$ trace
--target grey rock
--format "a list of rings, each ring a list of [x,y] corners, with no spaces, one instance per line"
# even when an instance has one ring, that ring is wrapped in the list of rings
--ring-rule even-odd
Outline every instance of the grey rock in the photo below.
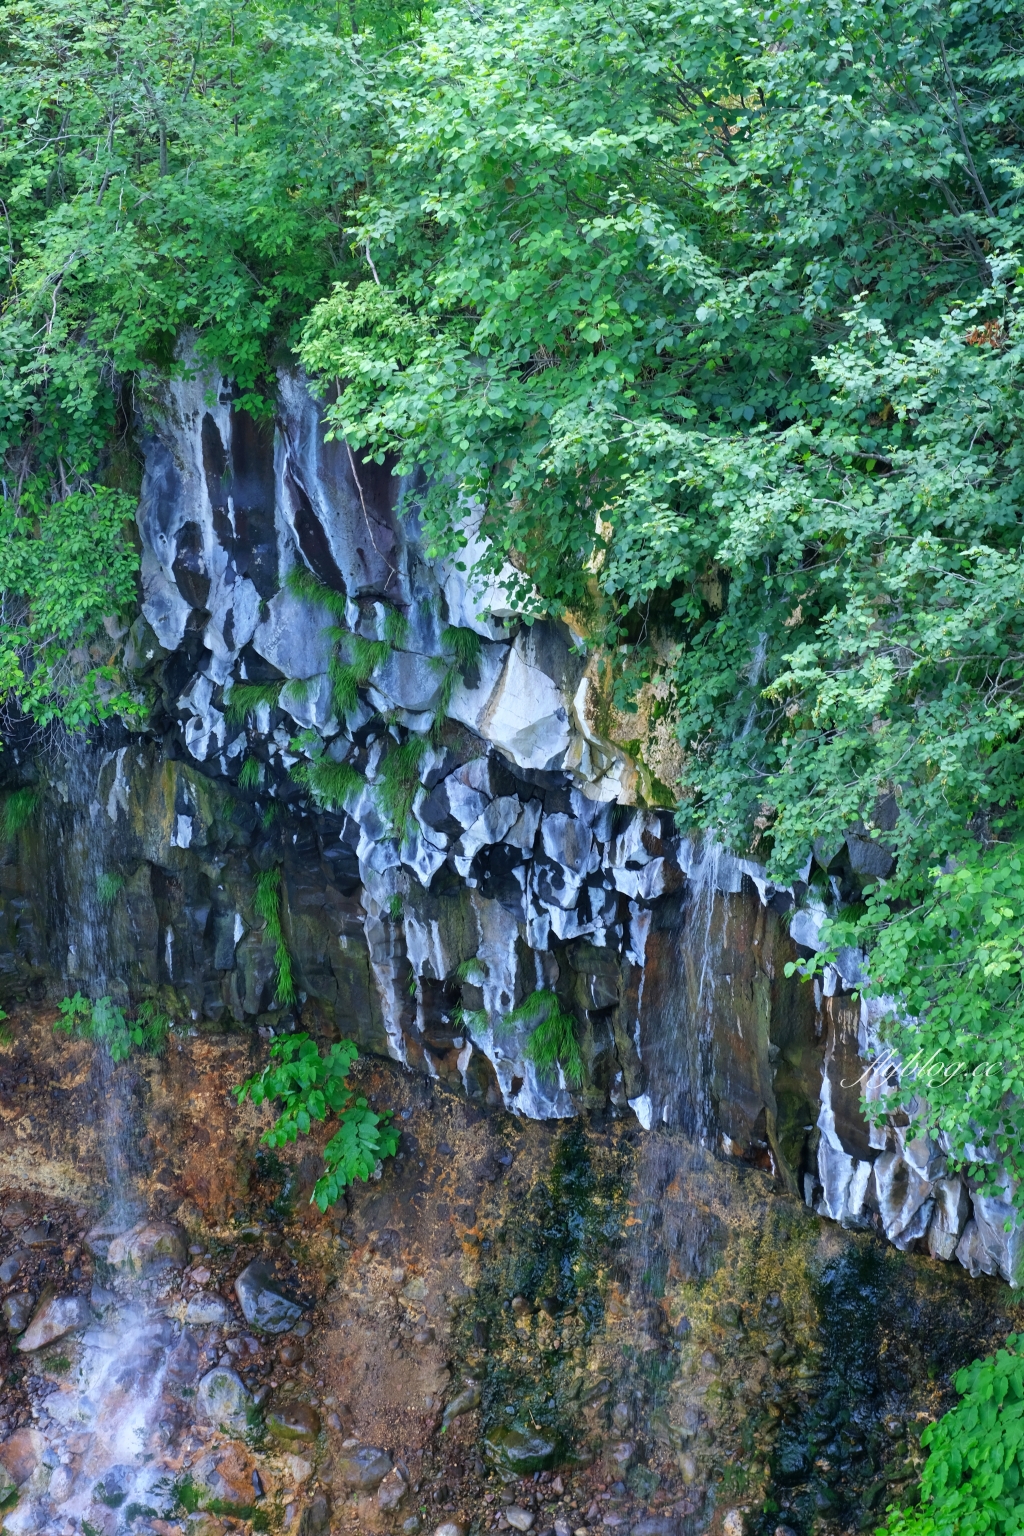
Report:
[[[335,1465],[337,1473],[346,1484],[358,1490],[369,1491],[377,1489],[385,1478],[392,1470],[392,1460],[384,1449],[368,1446],[361,1446],[341,1451]]]
[[[300,1518],[297,1536],[330,1536],[330,1513],[326,1496],[319,1493],[303,1511]]]
[[[33,1297],[26,1292],[12,1294],[5,1298],[2,1308],[8,1331],[13,1334],[22,1333],[27,1326],[32,1313],[34,1302]]]
[[[195,1415],[200,1422],[227,1429],[234,1432],[241,1432],[247,1427],[248,1413],[252,1403],[252,1399],[237,1373],[230,1369],[218,1366],[205,1374],[199,1382],[195,1400]]]
[[[247,1322],[262,1331],[274,1334],[284,1333],[295,1326],[301,1319],[303,1308],[283,1291],[271,1267],[265,1261],[257,1259],[246,1267],[235,1280],[235,1291]]]
[[[231,1320],[231,1307],[222,1297],[210,1292],[199,1292],[188,1301],[185,1311],[185,1323],[195,1326],[224,1325]]]
[[[514,1528],[523,1532],[529,1531],[535,1523],[536,1517],[535,1512],[526,1510],[516,1505],[512,1505],[505,1508],[504,1513],[509,1524]]]
[[[4,1466],[0,1462],[0,1507],[16,1492],[17,1486],[14,1480]]]
[[[408,1485],[398,1468],[393,1467],[382,1480],[378,1489],[377,1498],[379,1508],[383,1511],[392,1511],[398,1508],[408,1492]]]
[[[71,1332],[87,1327],[92,1322],[92,1314],[87,1300],[80,1296],[53,1296],[43,1301],[33,1317],[27,1329],[19,1341],[18,1348],[24,1352],[33,1351]]]
[[[679,1520],[668,1516],[649,1516],[635,1523],[632,1528],[632,1536],[679,1536],[680,1524]]]
[[[20,1236],[23,1244],[28,1247],[38,1247],[45,1246],[57,1240],[52,1223],[45,1221],[22,1229]]]
[[[454,1397],[447,1405],[442,1416],[442,1425],[446,1428],[457,1418],[477,1408],[481,1401],[481,1387],[477,1384],[472,1384]]]
[[[0,1266],[0,1282],[7,1284],[17,1277],[25,1268],[29,1258],[27,1254],[19,1250],[8,1256]]]
[[[435,1528],[432,1536],[466,1536],[466,1531],[464,1527],[456,1522],[449,1521],[443,1523]]]

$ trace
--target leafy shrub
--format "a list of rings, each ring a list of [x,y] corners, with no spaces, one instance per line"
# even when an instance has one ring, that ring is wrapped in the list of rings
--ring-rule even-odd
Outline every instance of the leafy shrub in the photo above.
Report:
[[[325,1121],[330,1114],[339,1120],[339,1129],[324,1148],[325,1172],[314,1187],[312,1201],[323,1211],[340,1197],[342,1190],[355,1179],[368,1180],[380,1159],[394,1155],[398,1147],[399,1131],[392,1123],[391,1111],[379,1116],[350,1087],[346,1077],[359,1052],[351,1041],[338,1042],[324,1055],[305,1032],[275,1040],[271,1048],[271,1062],[264,1070],[233,1089],[239,1105],[248,1097],[257,1107],[265,1102],[279,1102],[281,1109],[277,1119],[261,1140],[274,1149],[296,1140],[298,1134],[308,1134],[313,1121]]]
[[[60,1005],[60,1018],[53,1024],[56,1031],[95,1042],[106,1048],[114,1062],[124,1061],[135,1049],[147,1054],[159,1055],[164,1048],[171,1020],[152,1003],[146,1002],[141,1005],[134,1020],[127,1020],[121,1008],[105,996],[92,1002],[77,991],[73,998],[65,998]]]
[[[520,1024],[534,1025],[523,1054],[542,1072],[552,1072],[560,1067],[567,1083],[576,1088],[581,1086],[583,1079],[583,1065],[574,1018],[564,1010],[556,994],[546,990],[537,990],[503,1020],[502,1032],[508,1031]]]
[[[280,914],[281,896],[281,872],[277,866],[257,874],[253,906],[258,915],[264,919],[267,935],[275,944],[275,964],[277,972],[276,999],[280,1004],[291,1004],[297,999],[290,953],[284,937]]]
[[[920,1443],[930,1452],[921,1481],[921,1505],[913,1510],[891,1511],[885,1528],[876,1536],[1018,1536],[1024,1526],[1024,1336],[1009,1335],[1004,1349],[959,1371],[954,1381],[961,1403],[925,1430]]]

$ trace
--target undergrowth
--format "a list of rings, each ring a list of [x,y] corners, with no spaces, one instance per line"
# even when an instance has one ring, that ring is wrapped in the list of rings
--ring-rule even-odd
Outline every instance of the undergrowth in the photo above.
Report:
[[[286,1005],[294,1003],[297,996],[290,953],[285,940],[281,920],[281,872],[279,867],[275,866],[270,869],[257,873],[253,903],[255,911],[264,921],[266,934],[274,944],[274,956],[277,978],[275,997],[279,1004]]]
[[[152,1002],[141,1003],[134,1019],[128,1019],[121,1008],[108,997],[102,997],[92,1002],[77,991],[73,998],[65,998],[60,1005],[60,1016],[53,1026],[57,1032],[92,1041],[106,1048],[114,1062],[125,1060],[135,1049],[144,1054],[159,1055],[163,1050],[173,1021]]]
[[[111,906],[126,883],[124,877],[118,873],[100,873],[96,879],[96,890],[97,898],[102,906]]]
[[[359,1052],[352,1041],[337,1042],[324,1054],[305,1032],[276,1039],[271,1046],[271,1061],[262,1071],[233,1089],[239,1104],[248,1098],[258,1107],[265,1102],[276,1103],[280,1112],[272,1127],[262,1137],[263,1144],[277,1149],[310,1132],[313,1121],[324,1121],[333,1114],[340,1126],[323,1151],[326,1170],[316,1184],[310,1201],[324,1211],[339,1198],[345,1187],[357,1178],[365,1182],[371,1177],[380,1160],[396,1153],[400,1139],[390,1111],[378,1116],[349,1085],[346,1077]]]
[[[239,787],[246,790],[258,788],[262,780],[262,766],[258,759],[249,754],[243,762],[240,769],[237,782]]]

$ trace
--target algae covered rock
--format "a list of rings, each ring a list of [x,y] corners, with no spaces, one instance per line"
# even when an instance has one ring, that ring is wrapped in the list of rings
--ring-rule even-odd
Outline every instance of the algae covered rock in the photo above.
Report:
[[[483,1438],[484,1455],[497,1470],[519,1476],[552,1469],[562,1457],[564,1448],[561,1437],[554,1431],[529,1428],[514,1424],[493,1428]]]
[[[248,1414],[252,1404],[252,1399],[237,1373],[227,1367],[216,1367],[200,1379],[196,1394],[195,1405],[196,1418],[201,1422],[235,1431],[243,1431],[247,1426]]]
[[[302,1402],[282,1402],[276,1404],[266,1415],[267,1430],[278,1440],[286,1442],[314,1441],[320,1433],[321,1422],[318,1414],[310,1405]]]
[[[271,1266],[265,1260],[257,1259],[248,1265],[235,1280],[235,1290],[244,1315],[248,1323],[264,1332],[276,1334],[286,1332],[301,1318],[303,1310],[301,1305],[284,1291]]]

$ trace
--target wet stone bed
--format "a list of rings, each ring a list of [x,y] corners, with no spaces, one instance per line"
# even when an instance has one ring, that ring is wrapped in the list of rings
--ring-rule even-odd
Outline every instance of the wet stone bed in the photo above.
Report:
[[[103,1219],[100,1178],[77,1201],[53,1194],[67,1166],[60,1121],[28,1109],[49,1140],[26,1143],[39,1183],[0,1194],[3,1525],[12,1536],[213,1536],[230,1531],[336,1536],[341,1532],[526,1531],[562,1536],[581,1531],[638,1536],[842,1536],[877,1526],[887,1503],[913,1489],[922,1427],[951,1403],[950,1372],[1023,1321],[1009,1290],[824,1223],[760,1172],[711,1156],[678,1134],[644,1135],[627,1114],[536,1125],[478,1107],[381,1061],[360,1063],[360,1086],[376,1103],[393,1106],[403,1131],[398,1158],[323,1217],[307,1201],[320,1165],[314,1144],[272,1158],[259,1149],[260,1119],[240,1120],[228,1092],[246,1068],[249,1042],[230,1036],[198,1038],[139,1076],[140,1130],[153,1146],[144,1218],[128,1223]],[[70,1325],[33,1349],[30,1329]],[[67,1310],[46,1323],[50,1291]],[[35,1062],[42,1088],[54,1068]]]

